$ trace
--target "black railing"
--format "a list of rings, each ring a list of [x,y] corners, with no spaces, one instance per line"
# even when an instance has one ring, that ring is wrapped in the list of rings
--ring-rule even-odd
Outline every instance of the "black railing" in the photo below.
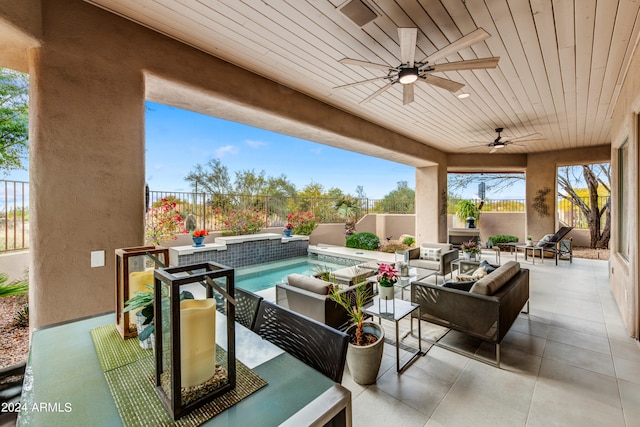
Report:
[[[28,249],[29,235],[29,210],[28,206],[29,194],[29,183],[20,181],[0,181],[0,253],[12,251],[16,251]]]

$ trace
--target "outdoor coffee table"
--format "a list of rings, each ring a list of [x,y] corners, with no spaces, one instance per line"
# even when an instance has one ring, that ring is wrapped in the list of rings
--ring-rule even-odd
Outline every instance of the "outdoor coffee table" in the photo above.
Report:
[[[422,342],[420,321],[418,321],[418,349],[404,346],[415,352],[411,353],[411,358],[405,362],[401,367],[400,362],[400,346],[399,327],[398,322],[418,309],[419,319],[421,318],[420,305],[399,299],[385,301],[376,296],[368,305],[364,307],[364,313],[379,318],[379,324],[383,319],[395,322],[395,339],[397,366],[397,373],[401,372],[418,357],[424,355],[422,351],[421,342]]]
[[[404,292],[407,287],[413,282],[419,280],[423,280],[427,278],[437,274],[437,271],[413,267],[409,269],[409,275],[400,278],[394,285],[401,288],[401,299],[404,300]],[[436,280],[437,282],[437,275]]]

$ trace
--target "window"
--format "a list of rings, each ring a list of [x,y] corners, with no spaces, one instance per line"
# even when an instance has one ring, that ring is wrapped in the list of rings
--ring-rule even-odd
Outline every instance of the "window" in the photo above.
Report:
[[[618,227],[618,243],[617,247],[618,253],[628,260],[629,252],[629,196],[628,192],[631,187],[629,180],[629,145],[627,139],[618,150]]]

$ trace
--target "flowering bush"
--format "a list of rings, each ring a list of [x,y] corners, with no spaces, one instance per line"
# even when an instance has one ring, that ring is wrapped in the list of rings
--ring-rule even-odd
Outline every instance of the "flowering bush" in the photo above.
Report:
[[[148,241],[156,245],[162,242],[177,239],[175,233],[186,233],[184,222],[175,202],[166,198],[162,198],[157,206],[149,208],[146,219],[145,229],[145,235]]]
[[[265,225],[265,213],[251,208],[246,209],[230,209],[225,212],[221,216],[225,217],[224,224],[223,235],[239,235],[254,234],[260,232]]]
[[[200,237],[204,237],[209,235],[209,233],[205,230],[197,230],[193,231],[192,237],[196,237],[196,238]]]
[[[289,230],[293,230],[294,227],[293,226],[291,223],[287,223],[284,228],[285,229]]]
[[[292,225],[293,229],[293,233],[297,235],[310,235],[317,226],[317,221],[315,217],[309,212],[295,212],[295,213],[287,215],[288,222],[290,223],[286,225]]]
[[[379,285],[385,287],[392,287],[396,283],[399,276],[398,272],[392,265],[383,263],[379,263],[378,266],[379,266],[377,276],[377,280]]]
[[[463,252],[476,253],[480,253],[481,251],[480,247],[478,246],[477,242],[471,240],[467,242],[463,242],[461,245],[461,248]]]

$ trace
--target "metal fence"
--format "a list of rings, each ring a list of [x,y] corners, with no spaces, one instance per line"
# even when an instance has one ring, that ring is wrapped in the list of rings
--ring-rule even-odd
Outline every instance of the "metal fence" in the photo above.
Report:
[[[577,229],[587,229],[589,228],[587,216],[583,212],[577,204],[573,202],[560,197],[559,196],[557,201],[559,221],[562,223]],[[609,196],[599,196],[597,200],[599,209],[601,209],[606,205],[610,203],[610,199]],[[601,229],[605,227],[606,220],[604,212],[600,219]],[[586,197],[581,199],[587,207],[591,206],[590,198]]]
[[[482,213],[489,212],[526,212],[526,203],[525,199],[490,199],[488,200],[472,199],[448,198],[447,212],[450,214],[456,214],[456,204],[462,200],[469,200],[479,207]]]
[[[28,249],[29,235],[29,216],[28,199],[29,185],[27,182],[15,181],[0,181],[0,253],[22,250]]]
[[[153,224],[155,220],[153,211],[164,203],[175,203],[176,209],[183,218],[193,213],[198,221],[198,227],[213,231],[222,230],[226,228],[231,216],[238,222],[237,215],[242,215],[244,220],[252,223],[258,221],[262,228],[284,226],[287,222],[287,214],[298,212],[309,212],[315,218],[318,223],[335,223],[344,222],[334,207],[339,198],[317,197],[294,197],[262,196],[231,194],[210,194],[197,192],[174,192],[150,191],[147,203],[147,224]],[[356,215],[358,219],[369,213],[391,213],[414,214],[414,200],[399,200],[359,198],[354,198],[356,205]]]
[[[244,213],[248,222],[255,221],[260,224],[260,228],[283,226],[287,221],[287,214],[297,212],[310,212],[318,223],[338,223],[344,221],[333,207],[339,198],[257,196],[230,194],[210,195],[206,193],[148,191],[146,223],[151,225],[156,219],[152,213],[153,209],[161,205],[163,199],[175,202],[177,211],[183,217],[192,212],[198,220],[198,227],[212,231],[225,230],[230,214]],[[0,181],[0,253],[28,249],[29,235],[29,183],[20,181]],[[358,219],[369,213],[406,214],[415,214],[414,200],[401,200],[356,198]],[[558,214],[561,222],[579,229],[588,229],[588,220],[577,205],[566,200],[558,198]],[[526,212],[526,204],[524,199],[494,199],[485,201],[471,200],[479,206],[482,204],[482,212]],[[455,214],[455,206],[460,199],[448,199],[448,214]],[[600,196],[597,202],[600,208],[610,201],[608,196]],[[601,218],[601,223],[604,228],[605,218]],[[585,203],[589,206],[589,199],[585,198]]]

